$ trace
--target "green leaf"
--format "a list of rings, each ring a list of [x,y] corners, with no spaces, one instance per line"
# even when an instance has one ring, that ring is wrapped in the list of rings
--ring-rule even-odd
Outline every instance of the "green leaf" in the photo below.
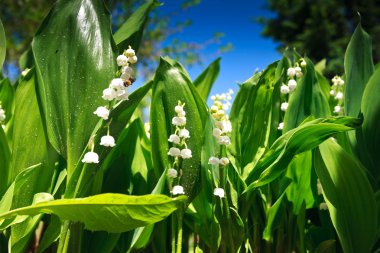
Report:
[[[5,59],[6,53],[6,38],[4,28],[2,23],[0,19],[0,74],[2,71],[2,67]]]
[[[0,214],[0,220],[8,219],[20,215],[35,215],[40,213],[53,214],[57,215],[63,220],[68,220],[76,222],[83,222],[86,228],[93,231],[106,231],[112,233],[121,233],[139,227],[155,223],[165,218],[170,214],[177,209],[178,204],[186,200],[186,196],[181,196],[173,199],[164,195],[155,195],[133,196],[118,194],[113,194],[107,193],[84,198],[70,199],[63,199],[40,203],[33,205],[17,209],[4,213]]]
[[[120,52],[129,47],[130,45],[134,50],[138,50],[146,23],[147,23],[149,12],[155,7],[159,6],[158,0],[148,0],[135,11],[133,13],[121,27],[116,31],[114,35],[114,39],[118,47]]]
[[[289,105],[284,117],[284,128],[283,132],[286,132],[300,125],[305,119],[311,115],[315,116],[317,118],[325,117],[330,115],[330,110],[328,102],[324,94],[318,81],[317,75],[315,71],[313,63],[307,58],[304,59],[307,63],[306,72],[302,78],[297,80],[297,87],[293,94],[290,95],[289,100]]]
[[[1,159],[0,168],[0,177],[2,181],[0,185],[0,197],[2,197],[9,185],[10,181],[9,176],[9,172],[11,155],[7,139],[2,127],[0,125],[0,155]]]
[[[12,209],[31,204],[35,193],[48,191],[54,171],[53,168],[54,157],[45,135],[35,90],[35,70],[30,70],[28,74],[22,79],[18,86],[15,96],[15,104],[13,133],[12,158],[10,174],[10,180],[14,181],[17,175],[30,166],[41,163],[39,170],[40,174],[37,173],[28,178],[28,190],[14,194],[13,198]],[[28,219],[25,223],[12,227],[12,251],[17,252],[24,252],[34,227],[38,224],[38,219]]]
[[[346,80],[344,101],[345,111],[348,116],[358,117],[360,111],[363,92],[370,77],[374,71],[374,67],[372,57],[372,51],[371,38],[362,28],[360,22],[354,32],[346,50],[344,62]]]
[[[293,213],[298,216],[303,203],[305,203],[307,208],[312,208],[314,204],[314,199],[312,189],[312,180],[311,175],[313,166],[312,165],[312,157],[311,152],[305,152],[295,156],[292,160],[289,165],[286,173],[286,177],[291,178],[292,182],[286,190],[286,195],[288,200],[293,203]]]
[[[362,148],[362,153],[365,152],[365,159],[362,159],[362,163],[371,171],[373,176],[376,178],[378,183],[380,182],[380,159],[379,155],[380,145],[380,102],[378,98],[378,94],[380,94],[380,69],[377,69],[368,82],[363,94],[363,98],[361,106],[364,119],[362,127],[362,139],[358,139],[359,148]]]
[[[41,101],[44,118],[46,123],[49,140],[53,146],[67,161],[68,180],[70,178],[91,136],[92,131],[99,120],[93,113],[97,107],[106,104],[101,96],[103,89],[107,87],[109,82],[114,76],[116,70],[115,49],[110,29],[110,20],[109,15],[102,1],[75,0],[71,1],[60,0],[54,6],[40,27],[34,39],[32,44],[38,81],[38,91]]]
[[[1,106],[5,111],[6,116],[5,123],[6,125],[12,117],[14,112],[14,102],[15,90],[10,81],[8,78],[6,78],[0,81],[0,102]]]
[[[192,157],[188,159],[183,159],[182,164],[183,175],[181,179],[181,184],[184,188],[186,194],[191,202],[195,194],[195,187],[198,183],[201,166],[201,150],[203,139],[202,115],[206,114],[206,107],[201,105],[199,101],[200,98],[187,75],[178,63],[168,58],[161,58],[160,64],[156,72],[154,81],[151,108],[151,132],[153,164],[160,174],[171,165],[172,161],[168,154],[169,146],[168,139],[170,134],[174,133],[175,128],[171,123],[172,119],[176,114],[174,109],[180,99],[182,103],[185,103],[185,108],[187,121],[186,126],[190,133],[190,138],[186,140],[187,146],[192,152]]]
[[[208,97],[212,87],[219,74],[220,68],[220,62],[221,58],[218,58],[211,63],[194,81],[193,83],[197,90],[201,98],[206,101]]]
[[[375,195],[359,161],[345,151],[334,141],[329,140],[319,146],[320,152],[316,152],[315,164],[315,168],[323,189],[323,195],[328,207],[331,219],[338,235],[344,252],[348,253],[361,252],[365,253],[370,252],[375,241],[378,229],[378,216]]]
[[[285,195],[285,191],[276,201],[266,212],[266,224],[265,228],[263,232],[263,239],[269,242],[273,242],[273,232],[280,224],[281,220],[280,218],[283,211],[283,206],[282,204],[283,198]]]
[[[263,156],[247,177],[246,181],[248,186],[245,192],[249,192],[255,188],[269,183],[274,180],[282,174],[295,155],[313,149],[328,138],[338,133],[350,130],[352,130],[354,126],[358,126],[360,124],[360,120],[349,117],[333,117],[318,119],[305,123],[298,127],[287,132],[278,139]]]

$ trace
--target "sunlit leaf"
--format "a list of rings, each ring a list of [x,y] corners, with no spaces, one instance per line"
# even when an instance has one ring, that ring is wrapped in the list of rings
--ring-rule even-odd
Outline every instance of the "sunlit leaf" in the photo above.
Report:
[[[374,71],[374,67],[372,57],[372,51],[371,38],[363,29],[360,23],[359,23],[354,32],[348,45],[345,55],[344,65],[346,78],[345,87],[344,105],[346,114],[354,117],[358,117],[360,111],[363,92],[370,77]]]
[[[193,83],[202,99],[206,101],[208,97],[212,87],[219,74],[220,66],[220,62],[221,58],[218,58],[212,62],[194,81]]]
[[[115,33],[114,35],[114,39],[119,48],[120,52],[121,52],[129,46],[136,50],[139,48],[144,29],[146,25],[148,18],[149,12],[155,7],[159,6],[158,0],[147,0],[144,4],[139,7]]]
[[[42,109],[47,128],[49,140],[54,147],[67,161],[68,180],[70,178],[90,138],[92,132],[99,119],[93,113],[97,107],[106,104],[101,96],[103,90],[114,76],[116,70],[115,49],[111,32],[109,14],[102,1],[79,0],[67,1],[60,0],[54,6],[44,21],[36,34],[32,44],[38,81],[38,92],[41,99]]]
[[[10,211],[5,213],[0,214],[0,220],[8,219],[20,215],[27,215],[31,216],[41,213],[54,214],[58,216],[63,220],[77,221],[82,222],[88,230],[99,231],[105,231],[113,233],[118,233],[127,231],[139,227],[155,223],[163,219],[176,210],[179,203],[185,201],[186,197],[182,196],[174,199],[163,195],[130,196],[126,195],[109,193],[97,195],[85,198],[71,199],[63,199],[44,202]]]
[[[187,121],[186,126],[190,133],[190,138],[186,140],[188,148],[192,150],[192,157],[188,159],[184,159],[182,163],[183,175],[181,179],[181,184],[191,201],[194,196],[195,190],[194,186],[198,183],[201,165],[201,151],[203,136],[202,115],[206,113],[206,108],[196,102],[200,99],[193,86],[187,75],[176,62],[168,58],[161,58],[160,64],[156,72],[154,81],[151,108],[151,132],[153,163],[155,168],[161,173],[170,166],[170,159],[168,155],[169,145],[168,139],[170,134],[174,133],[175,128],[171,123],[172,119],[176,114],[174,109],[180,99],[181,103],[185,103],[185,108]]]
[[[280,137],[263,156],[248,176],[246,180],[247,184],[250,184],[245,191],[246,192],[250,191],[257,187],[267,184],[277,178],[283,173],[290,162],[295,155],[313,149],[328,138],[338,133],[351,130],[356,126],[360,125],[360,120],[349,117],[332,117],[327,119],[322,118],[311,121],[291,130]]]
[[[315,168],[323,189],[323,194],[329,210],[330,216],[339,237],[343,251],[348,253],[361,252],[370,252],[375,241],[378,230],[377,225],[378,216],[375,195],[360,163],[345,151],[334,141],[329,140],[319,146],[320,153],[316,151]]]

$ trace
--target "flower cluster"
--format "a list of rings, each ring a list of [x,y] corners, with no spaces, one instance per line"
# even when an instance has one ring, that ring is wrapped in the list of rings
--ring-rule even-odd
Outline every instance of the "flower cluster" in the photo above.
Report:
[[[280,88],[280,91],[283,96],[283,102],[282,102],[280,107],[281,111],[285,112],[287,110],[288,106],[288,98],[289,94],[293,93],[295,90],[297,86],[297,79],[301,78],[303,75],[302,68],[305,68],[307,64],[305,60],[302,58],[297,62],[294,64],[296,65],[287,69],[287,73],[288,79],[287,84],[283,83]],[[284,123],[280,122],[278,127],[279,131],[283,129]]]
[[[134,72],[130,65],[137,63],[137,57],[134,50],[130,46],[129,49],[125,50],[122,55],[119,55],[116,60],[117,64],[120,68],[117,75],[121,75],[119,77],[111,80],[109,87],[103,90],[102,98],[110,103],[108,106],[100,106],[95,110],[94,114],[103,119],[104,121],[109,119],[111,103],[114,100],[128,100],[128,93],[127,88],[133,83],[134,79]],[[94,152],[94,148],[93,137],[90,142],[91,150],[85,154],[82,160],[83,163],[99,163],[99,158],[98,154]],[[107,135],[101,137],[99,145],[106,147],[112,147],[116,146],[114,137],[109,134],[109,129],[110,121],[107,125]]]
[[[228,135],[232,130],[231,122],[229,120],[227,113],[226,113],[230,106],[230,102],[232,98],[233,90],[231,89],[226,93],[218,94],[210,98],[214,101],[210,109],[212,117],[215,119],[215,126],[216,126],[213,130],[213,136],[217,139],[218,144],[223,145],[229,145],[231,141]]]
[[[110,82],[109,87],[103,90],[103,94],[102,98],[107,101],[118,100],[128,100],[128,93],[127,89],[134,81],[134,71],[130,65],[137,63],[137,57],[134,50],[130,46],[129,49],[125,50],[123,54],[117,57],[117,64],[120,68],[119,72],[120,76],[119,78],[115,78]]]
[[[215,121],[215,126],[213,129],[213,135],[217,142],[222,147],[230,144],[231,142],[229,135],[232,131],[232,126],[228,116],[227,111],[230,108],[231,104],[230,102],[232,98],[233,91],[231,88],[227,93],[217,94],[211,98],[214,102],[210,109],[211,114]],[[219,157],[213,156],[209,158],[208,164],[213,165],[217,165],[220,169],[228,166],[230,162],[227,157]],[[215,187],[213,194],[221,198],[225,197],[224,189],[220,187]]]
[[[178,100],[178,104],[175,108],[176,115],[172,119],[172,123],[175,127],[175,132],[169,136],[168,141],[174,145],[168,150],[168,155],[174,157],[174,161],[171,167],[168,171],[167,175],[170,179],[174,180],[178,177],[177,183],[179,184],[174,186],[171,191],[173,195],[184,194],[183,186],[179,185],[180,177],[182,173],[182,169],[180,167],[181,163],[181,159],[188,159],[192,157],[192,151],[187,147],[186,140],[190,138],[190,132],[186,128],[186,113],[184,109],[185,104]]]
[[[336,76],[333,77],[331,81],[333,83],[331,87],[330,94],[333,98],[334,96],[334,100],[337,100],[337,103],[335,107],[333,112],[337,114],[339,114],[342,112],[343,104],[343,99],[344,81],[341,77],[336,75]]]

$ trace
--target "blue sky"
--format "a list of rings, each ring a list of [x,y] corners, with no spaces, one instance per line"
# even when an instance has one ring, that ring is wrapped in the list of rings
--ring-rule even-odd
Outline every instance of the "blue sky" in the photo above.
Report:
[[[186,28],[183,32],[174,35],[184,41],[189,41],[202,42],[212,38],[215,32],[222,32],[226,35],[222,39],[222,43],[226,44],[232,42],[234,49],[220,55],[222,57],[220,74],[211,93],[213,94],[226,91],[231,87],[235,92],[237,89],[237,82],[243,82],[253,74],[256,69],[262,69],[274,61],[280,59],[281,55],[276,50],[276,44],[270,39],[261,37],[262,26],[252,21],[255,17],[273,15],[273,14],[264,9],[265,0],[204,0],[198,5],[190,8],[178,16],[174,16],[171,21],[174,23],[188,19],[192,19],[192,25]],[[217,44],[206,48],[201,52],[204,56],[204,66],[196,66],[188,69],[190,76],[194,79],[201,73],[204,68],[216,58]],[[163,13],[169,13],[174,10],[179,8],[181,1],[175,0],[166,0],[163,6],[159,7]]]

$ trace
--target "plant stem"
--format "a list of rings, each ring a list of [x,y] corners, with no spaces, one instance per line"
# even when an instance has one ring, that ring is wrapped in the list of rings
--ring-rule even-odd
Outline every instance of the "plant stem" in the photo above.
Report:
[[[183,211],[182,204],[179,208],[178,213],[178,225],[177,242],[177,253],[181,253],[182,251],[182,231],[183,215]]]
[[[57,253],[65,253],[67,252],[67,248],[70,236],[69,228],[70,226],[70,222],[69,220],[65,220],[63,224],[60,235],[59,243],[57,251]]]
[[[176,245],[176,228],[175,224],[176,220],[175,217],[175,213],[172,213],[171,218],[171,248],[172,248],[171,252],[174,253],[175,253]]]

